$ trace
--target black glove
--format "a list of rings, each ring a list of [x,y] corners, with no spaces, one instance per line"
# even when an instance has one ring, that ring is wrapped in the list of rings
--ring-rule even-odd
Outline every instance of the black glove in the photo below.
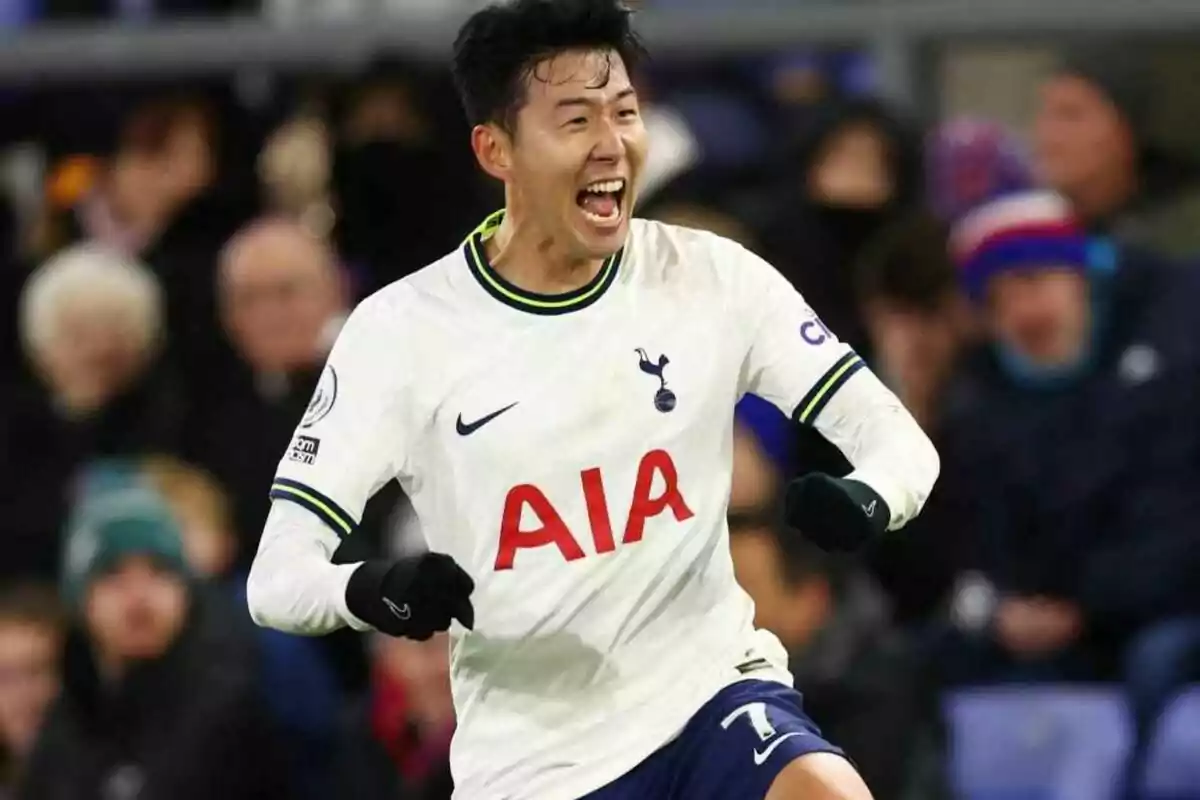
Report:
[[[789,526],[797,529],[808,539],[827,552],[848,552],[856,550],[886,531],[890,521],[890,511],[884,500],[870,487],[859,481],[832,477],[822,473],[813,473],[791,482],[787,489],[785,501],[785,520]]]
[[[472,579],[450,556],[438,553],[425,553],[393,562],[379,560],[364,562],[349,578],[345,596],[348,609],[355,616],[384,634],[424,641],[432,637],[433,633],[448,630],[454,617],[470,630],[474,624],[474,611],[470,596],[475,587]]]

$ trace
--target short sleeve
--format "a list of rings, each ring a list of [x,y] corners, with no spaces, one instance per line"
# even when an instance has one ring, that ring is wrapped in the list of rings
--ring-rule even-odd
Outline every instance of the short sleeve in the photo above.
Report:
[[[800,423],[815,426],[822,411],[842,387],[865,366],[863,360],[830,330],[794,287],[772,266],[740,245],[728,243],[733,252],[736,326],[749,334],[742,374],[742,390],[765,399]]]
[[[343,538],[355,531],[367,500],[381,487],[400,473],[407,440],[401,338],[377,298],[368,298],[350,315],[331,351],[309,405],[278,468],[270,492],[272,499],[292,501],[308,509]]]

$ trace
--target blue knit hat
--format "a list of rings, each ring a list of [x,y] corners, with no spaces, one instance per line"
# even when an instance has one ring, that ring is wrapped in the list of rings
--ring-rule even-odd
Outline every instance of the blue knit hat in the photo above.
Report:
[[[85,493],[79,500],[71,516],[66,534],[65,553],[61,579],[62,592],[69,607],[78,609],[91,582],[98,576],[114,568],[126,557],[146,556],[190,581],[191,572],[186,560],[179,525],[162,498],[149,487],[131,482]]]
[[[961,280],[969,296],[976,300],[982,299],[991,276],[1007,271],[1069,267],[1085,272],[1089,263],[1089,242],[1086,233],[1078,223],[1065,199],[1051,192],[1034,191],[1014,194],[986,203],[965,216],[952,230],[950,240],[951,254],[960,271]]]

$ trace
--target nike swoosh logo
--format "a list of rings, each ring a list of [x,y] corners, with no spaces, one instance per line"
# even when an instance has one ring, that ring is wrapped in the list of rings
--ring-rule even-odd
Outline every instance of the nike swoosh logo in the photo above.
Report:
[[[515,402],[513,404],[498,410],[482,418],[471,423],[464,423],[461,413],[457,418],[456,425],[457,433],[461,436],[468,436],[475,432],[487,424],[517,405],[519,403]]]
[[[868,505],[861,506],[868,517],[873,517],[878,502],[874,500]]]
[[[782,735],[778,738],[767,747],[764,751],[760,752],[757,750],[754,751],[754,758],[755,764],[760,766],[767,761],[773,752],[785,741],[794,737],[804,735],[800,732],[793,732]]]
[[[393,615],[402,621],[408,621],[411,617],[411,611],[410,607],[407,603],[400,607],[390,599],[385,597],[383,601]]]

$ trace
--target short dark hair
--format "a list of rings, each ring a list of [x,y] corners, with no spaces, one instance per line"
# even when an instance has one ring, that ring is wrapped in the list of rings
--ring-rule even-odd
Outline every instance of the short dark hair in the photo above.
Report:
[[[0,592],[0,624],[16,624],[40,627],[56,633],[61,633],[65,628],[66,616],[57,592],[53,585],[32,581],[20,581],[4,587]]]
[[[454,44],[454,79],[467,116],[472,125],[492,122],[512,131],[517,113],[524,103],[526,83],[538,65],[562,52],[579,49],[615,51],[631,71],[646,52],[631,26],[631,10],[620,0],[511,0],[505,3],[493,4],[471,16],[461,29]]]
[[[125,119],[120,138],[120,148],[129,152],[154,156],[162,152],[174,134],[186,126],[195,126],[210,147],[216,147],[219,124],[217,108],[203,95],[173,94],[152,99],[135,107]]]

